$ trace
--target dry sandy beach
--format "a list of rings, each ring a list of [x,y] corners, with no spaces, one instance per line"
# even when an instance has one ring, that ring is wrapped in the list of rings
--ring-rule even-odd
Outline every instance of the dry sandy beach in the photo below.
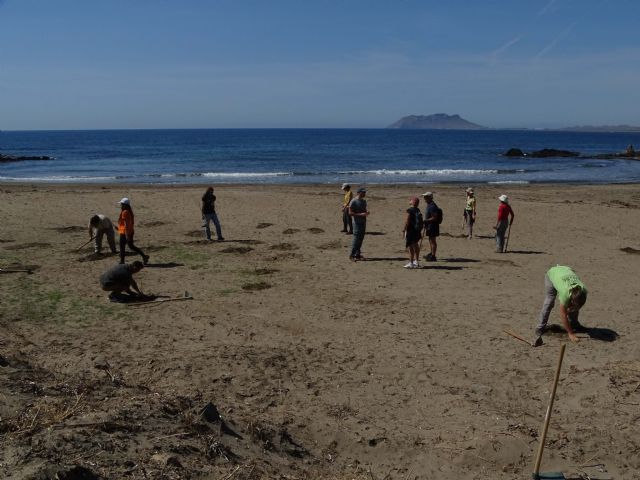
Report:
[[[465,195],[463,186],[429,186],[444,214],[437,263],[423,263],[425,269],[404,270],[407,257],[401,232],[408,198],[425,190],[420,186],[370,186],[368,232],[362,249],[367,262],[348,261],[350,239],[340,231],[340,186],[216,186],[217,208],[226,242],[203,242],[198,206],[206,186],[165,186],[9,185],[0,185],[0,267],[30,266],[34,273],[0,273],[0,477],[7,478],[75,478],[259,479],[529,479],[563,333],[545,334],[543,347],[533,348],[503,333],[505,328],[531,339],[543,298],[543,277],[548,268],[559,263],[572,266],[590,290],[579,320],[593,331],[577,344],[568,344],[541,470],[560,470],[576,478],[640,479],[640,299],[638,290],[640,195],[639,185],[579,186],[557,185],[478,187],[478,238],[466,240],[461,225]],[[110,303],[98,283],[99,275],[118,260],[116,256],[93,257],[91,246],[75,251],[88,237],[86,225],[91,213],[104,213],[116,221],[120,197],[130,196],[136,217],[136,243],[151,256],[150,265],[136,276],[144,292],[175,297],[189,293],[194,299],[134,307]],[[509,194],[516,216],[507,254],[494,253],[493,226],[500,193]],[[555,309],[550,322],[560,324]]]

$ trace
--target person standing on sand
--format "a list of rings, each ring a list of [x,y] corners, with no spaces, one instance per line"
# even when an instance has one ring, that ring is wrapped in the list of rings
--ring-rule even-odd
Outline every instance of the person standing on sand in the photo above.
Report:
[[[466,205],[464,211],[464,221],[467,229],[468,239],[473,239],[473,226],[476,220],[476,200],[473,188],[466,188]]]
[[[143,262],[146,266],[150,256],[143,254],[145,253],[134,245],[134,216],[129,199],[125,197],[120,200],[121,211],[118,221],[118,227],[120,251],[120,264],[125,264],[125,249],[128,245],[130,249],[142,256]]]
[[[369,213],[366,200],[364,198],[366,194],[366,189],[362,187],[357,190],[357,197],[350,202],[349,207],[349,214],[353,219],[354,228],[353,233],[352,249],[350,255],[350,260],[355,261],[364,260],[364,258],[361,254],[361,247],[364,239],[366,228],[366,221]]]
[[[113,254],[117,253],[115,242],[115,233],[113,225],[110,219],[104,215],[100,214],[96,214],[90,218],[89,227],[89,237],[94,239],[94,253],[101,254],[103,236],[106,234],[110,249]]]
[[[545,275],[545,298],[539,318],[539,323],[535,330],[536,336],[541,337],[547,329],[547,324],[550,313],[554,306],[556,297],[560,300],[560,316],[564,327],[568,334],[570,340],[574,342],[580,341],[574,332],[585,329],[578,321],[579,311],[586,302],[587,296],[587,290],[584,284],[570,267],[558,265],[549,269]]]
[[[215,209],[215,204],[216,198],[213,187],[208,187],[202,198],[202,212],[203,226],[205,229],[205,235],[207,239],[212,242],[210,226],[210,222],[213,222],[215,227],[218,241],[223,241],[224,239],[222,235],[221,228]]]
[[[140,261],[136,261],[131,264],[119,264],[112,267],[100,276],[100,282],[102,290],[111,292],[109,296],[109,300],[116,301],[119,294],[124,291],[133,297],[137,295],[131,291],[132,287],[138,295],[142,297],[145,295],[140,290],[137,284],[133,278],[133,274],[137,273],[144,267]]]
[[[492,227],[496,230],[496,253],[503,253],[505,245],[505,237],[508,227],[513,223],[514,217],[514,213],[509,203],[508,196],[503,194],[498,197],[500,203],[498,211],[496,226]]]
[[[342,208],[343,229],[340,232],[348,234],[353,234],[353,225],[352,218],[349,214],[349,206],[353,198],[353,193],[349,184],[345,183],[342,186],[342,190],[345,192],[343,197]]]
[[[407,210],[403,232],[405,240],[405,246],[409,249],[410,259],[409,263],[404,266],[404,268],[420,268],[419,262],[420,246],[420,240],[422,239],[423,221],[422,214],[419,209],[419,199],[416,197],[412,197],[409,202],[410,206]]]
[[[439,236],[440,210],[436,203],[433,200],[433,192],[425,192],[423,195],[427,205],[425,210],[424,221],[424,227],[425,233],[428,238],[430,246],[430,253],[426,255],[425,259],[428,261],[437,261],[436,252],[437,254],[437,237]]]

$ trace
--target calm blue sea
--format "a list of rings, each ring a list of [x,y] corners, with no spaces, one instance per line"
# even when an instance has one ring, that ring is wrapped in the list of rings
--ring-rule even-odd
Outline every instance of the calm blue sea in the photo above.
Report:
[[[640,161],[620,160],[550,159],[507,158],[500,155],[512,146],[526,151],[550,148],[578,151],[584,154],[621,152],[630,144],[640,147],[640,133],[586,133],[539,131],[447,131],[425,130],[346,129],[204,129],[196,130],[34,131],[0,131],[0,153],[16,155],[44,155],[56,157],[50,161],[28,161],[0,164],[0,181],[58,182],[153,183],[337,183],[348,181],[356,184],[379,183],[532,183],[539,182],[616,183],[640,181]]]

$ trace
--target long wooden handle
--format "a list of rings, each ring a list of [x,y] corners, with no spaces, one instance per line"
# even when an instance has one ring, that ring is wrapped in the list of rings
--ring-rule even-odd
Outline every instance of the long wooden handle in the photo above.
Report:
[[[185,296],[187,297],[180,297],[172,298],[160,299],[145,301],[129,303],[125,304],[128,306],[142,306],[146,305],[162,303],[163,302],[175,301],[190,300],[194,298],[190,296]]]
[[[87,245],[92,241],[93,241],[95,237],[92,237],[92,238],[83,244],[79,247],[78,247],[76,251],[78,251],[80,250]]]
[[[515,333],[508,330],[503,330],[503,332],[509,335],[514,338],[519,340],[531,346],[532,345],[531,342],[530,342],[521,336]]]
[[[566,344],[562,344],[559,356],[552,389],[540,439],[539,446],[535,462],[533,477],[535,479],[539,478],[539,471],[546,438],[547,434],[554,402],[562,364],[566,346]]]

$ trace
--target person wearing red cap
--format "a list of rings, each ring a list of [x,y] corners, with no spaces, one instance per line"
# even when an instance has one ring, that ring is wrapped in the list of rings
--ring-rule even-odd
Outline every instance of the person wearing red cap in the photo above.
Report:
[[[405,239],[405,247],[409,249],[410,261],[403,267],[410,269],[419,268],[420,240],[422,239],[423,217],[418,207],[419,205],[419,200],[416,196],[409,199],[410,208],[406,210],[405,224],[404,222],[403,234]]]

